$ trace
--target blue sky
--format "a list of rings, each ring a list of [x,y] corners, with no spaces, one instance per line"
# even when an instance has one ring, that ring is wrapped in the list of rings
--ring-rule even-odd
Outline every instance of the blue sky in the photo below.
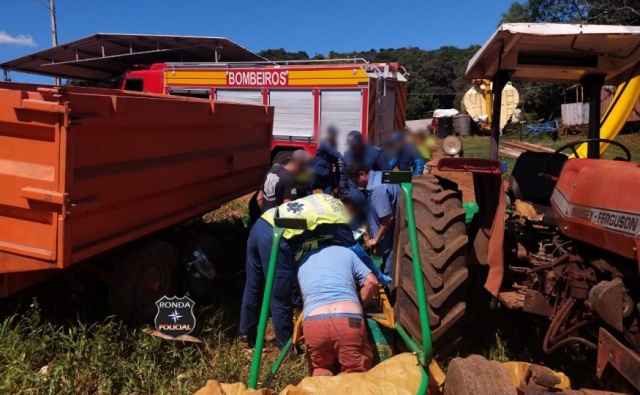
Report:
[[[421,1],[389,0],[350,1],[346,0],[302,1],[266,0],[109,0],[56,0],[59,43],[63,43],[95,33],[133,33],[224,36],[251,50],[283,47],[290,51],[305,50],[312,56],[316,53],[326,53],[331,50],[346,51],[413,46],[428,49],[449,45],[464,47],[474,44],[482,44],[496,28],[502,14],[513,0],[425,0]],[[49,10],[43,5],[49,0],[0,0],[0,62],[28,54],[51,46]],[[35,78],[12,73],[13,80],[31,81]]]

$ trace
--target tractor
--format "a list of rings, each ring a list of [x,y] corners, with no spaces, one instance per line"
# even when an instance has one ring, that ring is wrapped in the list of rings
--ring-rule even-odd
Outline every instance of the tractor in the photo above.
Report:
[[[414,179],[412,199],[433,343],[433,352],[436,357],[451,353],[461,341],[467,307],[467,292],[470,286],[469,267],[482,267],[484,289],[489,292],[492,305],[525,312],[549,320],[541,347],[548,355],[562,350],[596,356],[595,376],[608,387],[630,392],[640,392],[640,215],[640,169],[625,146],[601,134],[601,90],[604,83],[619,85],[618,95],[603,117],[626,117],[640,95],[640,27],[550,24],[505,24],[499,29],[469,62],[466,79],[491,79],[495,90],[500,91],[508,81],[566,83],[581,83],[590,99],[588,139],[565,145],[552,153],[527,152],[518,158],[506,188],[498,156],[501,95],[494,95],[489,159],[443,157],[429,163],[439,173]],[[395,273],[392,295],[395,317],[411,336],[420,340],[419,301],[411,271],[410,225],[399,212],[396,228]],[[468,227],[457,185],[446,178],[447,172],[471,172],[479,210]],[[599,159],[601,151],[611,144],[622,153],[613,160]],[[581,158],[582,144],[586,147],[586,158]]]

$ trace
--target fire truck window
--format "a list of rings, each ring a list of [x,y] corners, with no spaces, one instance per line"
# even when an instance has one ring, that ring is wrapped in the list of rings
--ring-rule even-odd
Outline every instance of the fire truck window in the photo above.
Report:
[[[141,79],[126,79],[125,83],[124,90],[131,91],[137,91],[142,92],[143,90],[143,80]]]
[[[193,97],[191,98],[210,99],[210,91],[201,89],[170,89],[169,94],[174,96]]]

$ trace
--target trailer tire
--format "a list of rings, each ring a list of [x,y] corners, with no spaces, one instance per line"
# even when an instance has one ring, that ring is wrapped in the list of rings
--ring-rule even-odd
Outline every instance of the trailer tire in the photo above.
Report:
[[[464,210],[461,201],[461,196],[456,184],[448,180],[429,175],[413,178],[413,201],[424,283],[428,301],[428,309],[434,353],[436,357],[446,356],[458,346],[462,338],[463,320],[466,310],[467,282],[468,278],[467,259],[467,249],[468,241]],[[401,199],[397,215],[394,274],[395,317],[414,338],[422,341],[419,315],[408,230],[403,199]]]
[[[140,322],[152,323],[157,311],[155,302],[163,296],[174,296],[177,288],[177,273],[178,261],[176,249],[169,243],[162,241],[152,240],[143,243],[129,251],[121,264],[117,266],[109,288],[109,310],[120,317],[125,321],[133,323]]]

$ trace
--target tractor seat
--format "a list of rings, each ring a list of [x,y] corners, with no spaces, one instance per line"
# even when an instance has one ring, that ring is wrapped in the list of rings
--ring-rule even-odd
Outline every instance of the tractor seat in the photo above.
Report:
[[[540,213],[548,214],[543,207],[550,208],[550,199],[555,187],[556,182],[548,177],[543,176],[550,171],[552,176],[558,177],[564,164],[569,159],[564,155],[555,155],[548,170],[546,164],[553,153],[539,152],[531,152],[527,151],[519,156],[512,172],[509,182],[509,189],[515,198],[524,201],[532,203]]]
[[[557,227],[557,222],[550,204],[545,205],[537,204],[533,204],[533,205],[537,212],[543,215],[543,216],[540,222],[547,226]]]

